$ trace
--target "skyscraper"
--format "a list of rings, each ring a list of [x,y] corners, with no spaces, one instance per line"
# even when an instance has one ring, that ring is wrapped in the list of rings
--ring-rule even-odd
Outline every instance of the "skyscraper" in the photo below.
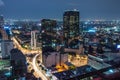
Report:
[[[55,29],[57,25],[57,21],[55,20],[47,19],[43,19],[41,22],[42,26],[41,24],[41,36],[42,50],[42,61],[44,65],[48,67],[48,66],[51,67],[49,66],[54,65],[58,62],[56,60],[56,62],[52,60],[55,60],[57,56],[55,55],[58,54],[54,51],[56,51],[56,47],[58,42],[58,39],[56,37],[56,33],[57,33]]]
[[[57,25],[57,21],[56,20],[46,19],[42,19],[41,22],[42,26],[41,27],[41,33],[42,31],[41,36],[42,40],[41,38],[42,45],[42,49],[43,53],[45,48],[46,49],[45,47],[51,48],[55,48],[56,44],[55,45],[56,41],[56,37],[55,39],[56,35],[56,31],[53,29],[55,29]]]
[[[0,27],[0,32],[2,36],[3,41],[4,40],[8,40],[8,36],[6,32],[3,28],[4,27]]]
[[[71,11],[68,11],[64,12],[63,17],[63,27],[64,37],[67,39],[76,38],[74,37],[79,36],[79,31],[80,33],[79,28],[80,30],[79,25],[79,11],[75,10]]]
[[[3,27],[4,22],[4,18],[1,14],[0,16],[0,27]]]
[[[3,41],[4,40],[8,40],[8,35],[7,35],[5,30],[3,29],[4,25],[4,19],[3,15],[0,15],[0,33],[2,36]]]

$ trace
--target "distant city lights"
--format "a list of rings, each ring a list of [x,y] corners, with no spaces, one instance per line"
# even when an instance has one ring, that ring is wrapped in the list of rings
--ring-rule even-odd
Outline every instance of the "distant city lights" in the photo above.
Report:
[[[10,31],[10,27],[8,26],[4,26],[4,29],[9,29]]]
[[[93,29],[89,29],[91,30],[88,30],[88,32],[95,32],[97,31]]]
[[[113,73],[113,70],[111,69],[108,71],[111,73]]]
[[[117,49],[120,49],[120,45],[117,45]]]

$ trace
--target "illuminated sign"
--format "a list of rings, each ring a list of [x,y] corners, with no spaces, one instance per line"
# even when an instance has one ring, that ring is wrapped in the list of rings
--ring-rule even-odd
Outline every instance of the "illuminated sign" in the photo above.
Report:
[[[117,45],[117,49],[120,49],[120,45]]]
[[[88,30],[88,32],[97,32],[95,30],[91,29],[92,30]]]

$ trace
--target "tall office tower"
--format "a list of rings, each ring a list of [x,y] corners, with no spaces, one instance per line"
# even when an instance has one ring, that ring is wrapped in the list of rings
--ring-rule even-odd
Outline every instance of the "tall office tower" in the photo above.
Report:
[[[0,16],[0,32],[2,36],[3,41],[4,40],[8,40],[8,36],[6,32],[3,27],[4,25],[4,18],[1,14]]]
[[[63,27],[64,37],[67,39],[71,39],[76,37],[79,36],[80,29],[79,31],[80,27],[79,29],[79,11],[75,10],[73,11],[68,11],[64,12],[63,17]]]
[[[14,48],[13,43],[13,41],[9,40],[1,40],[0,43],[0,58],[6,58],[10,56],[10,51]]]
[[[52,56],[53,55],[54,56],[53,54],[54,54],[55,50],[57,50],[55,49],[57,45],[56,45],[57,41],[56,38],[51,35],[48,35],[48,34],[44,33],[41,34],[41,43],[42,43],[42,46],[41,47],[42,47],[42,62],[45,66],[48,66],[46,65],[47,64],[47,60],[49,57],[51,58],[50,56]],[[53,57],[52,57],[53,58]],[[52,59],[51,60],[52,60]],[[51,63],[52,64],[52,63]]]
[[[57,22],[54,20],[48,19],[45,19],[41,20],[41,36],[42,50],[42,61],[45,66],[47,66],[47,63],[49,63],[49,60],[53,61],[52,60],[55,55],[54,52],[55,54],[57,43],[58,43],[58,39],[56,37],[56,32],[55,28],[57,27]],[[49,66],[52,64],[55,64],[51,62]],[[49,59],[50,57],[51,59]]]
[[[57,25],[57,21],[56,20],[46,19],[42,19],[41,22],[41,33],[42,31],[41,36],[42,49],[45,49],[44,47],[53,47],[51,48],[55,47],[56,37],[55,39],[56,33],[55,29]],[[44,51],[45,50],[43,50],[43,51]]]
[[[8,40],[8,36],[6,32],[3,28],[4,27],[0,27],[0,32],[2,36],[2,40]]]
[[[56,20],[46,19],[42,19],[41,22],[41,31],[45,32],[52,33],[54,32],[54,28],[56,28],[57,24]]]
[[[36,31],[31,31],[31,49],[37,49],[38,45],[37,47],[37,41],[39,33],[39,31],[35,30]]]
[[[3,27],[4,23],[4,18],[1,14],[0,16],[0,27]]]

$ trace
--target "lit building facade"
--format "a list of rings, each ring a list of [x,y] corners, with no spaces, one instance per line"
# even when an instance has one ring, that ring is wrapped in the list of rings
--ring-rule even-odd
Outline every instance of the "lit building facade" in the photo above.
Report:
[[[62,54],[60,55],[60,52],[48,52],[48,53],[44,53],[42,56],[43,57],[43,64],[45,65],[45,67],[52,67],[52,66],[55,66],[60,64],[63,64],[68,61],[68,54]],[[60,56],[61,56],[61,59],[60,59]],[[62,60],[60,61],[60,60]]]
[[[13,41],[9,40],[1,40],[0,43],[0,58],[8,58],[10,55],[10,51],[14,48]]]
[[[31,49],[37,49],[38,45],[37,47],[37,41],[39,33],[38,31],[31,31]]]

